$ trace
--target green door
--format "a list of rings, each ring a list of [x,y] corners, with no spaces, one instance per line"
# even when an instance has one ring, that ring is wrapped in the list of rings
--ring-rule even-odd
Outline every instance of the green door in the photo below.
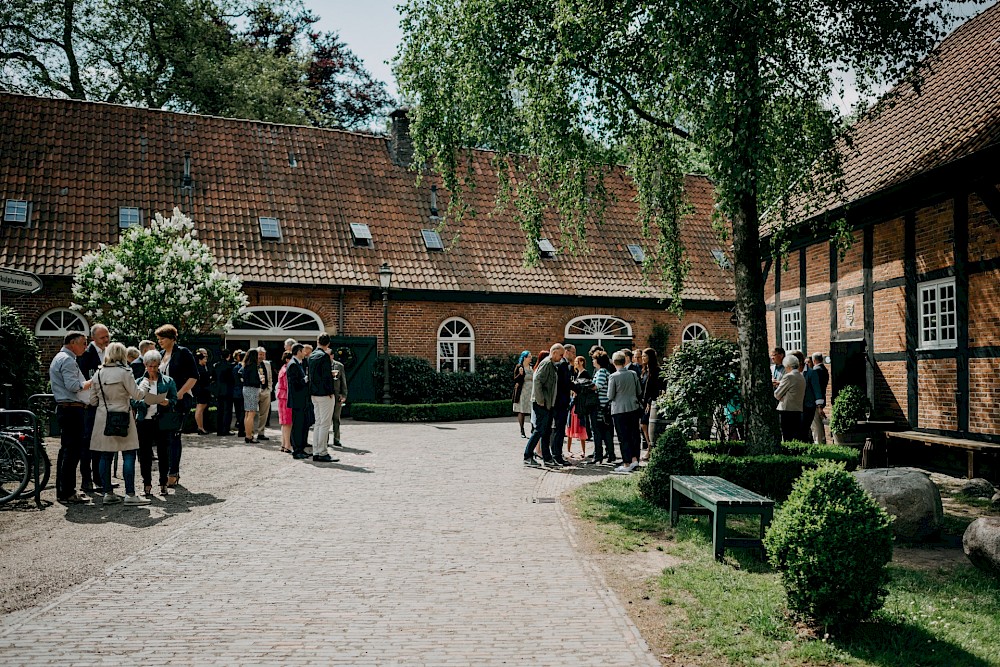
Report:
[[[336,359],[344,364],[347,375],[349,396],[345,415],[350,416],[350,404],[355,403],[368,403],[379,402],[380,396],[374,385],[374,373],[377,354],[377,337],[333,337],[330,344]]]

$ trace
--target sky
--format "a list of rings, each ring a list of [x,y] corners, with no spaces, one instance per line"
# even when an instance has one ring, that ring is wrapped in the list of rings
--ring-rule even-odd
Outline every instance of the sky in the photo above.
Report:
[[[370,73],[377,79],[386,83],[389,92],[395,97],[398,91],[390,67],[386,62],[392,59],[402,38],[402,32],[399,27],[400,16],[396,8],[402,0],[304,0],[304,5],[320,18],[318,28],[323,31],[336,31],[351,50],[362,59]]]
[[[353,52],[360,57],[375,78],[386,83],[388,92],[398,98],[396,84],[388,61],[392,61],[402,37],[402,32],[399,27],[400,15],[396,7],[404,0],[304,0],[304,5],[320,18],[318,28],[324,31],[336,31]],[[857,94],[848,82],[844,98],[833,102],[845,113],[849,113],[853,104],[857,102]],[[956,11],[959,16],[970,17],[984,10],[984,4],[961,5]]]

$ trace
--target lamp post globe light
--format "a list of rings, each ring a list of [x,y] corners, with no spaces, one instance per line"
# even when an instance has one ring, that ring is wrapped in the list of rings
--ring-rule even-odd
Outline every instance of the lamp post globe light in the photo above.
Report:
[[[382,400],[384,404],[390,404],[389,359],[388,304],[389,291],[393,273],[388,263],[383,263],[379,270],[379,281],[382,289],[383,305],[383,354],[384,364],[383,371],[384,379]]]

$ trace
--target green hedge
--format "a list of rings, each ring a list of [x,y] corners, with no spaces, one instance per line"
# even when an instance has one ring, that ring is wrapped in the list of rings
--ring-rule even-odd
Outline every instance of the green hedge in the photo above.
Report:
[[[850,470],[856,469],[861,454],[853,448],[834,445],[817,445],[800,442],[782,443],[780,454],[760,456],[747,456],[745,444],[739,441],[721,442],[699,440],[688,443],[694,453],[696,474],[718,476],[751,490],[776,500],[783,500],[788,497],[796,480],[800,477],[803,471],[815,468],[825,461],[841,462]]]
[[[455,421],[502,417],[511,415],[511,402],[507,400],[427,404],[391,405],[356,403],[352,405],[352,417],[357,420],[383,422],[410,422]]]
[[[513,372],[517,359],[517,355],[483,356],[476,357],[475,373],[438,372],[430,362],[419,357],[389,355],[389,368],[391,397],[394,404],[436,404],[466,401],[494,401],[511,396],[513,388]],[[374,386],[381,388],[383,384],[383,364],[379,359],[374,375]]]

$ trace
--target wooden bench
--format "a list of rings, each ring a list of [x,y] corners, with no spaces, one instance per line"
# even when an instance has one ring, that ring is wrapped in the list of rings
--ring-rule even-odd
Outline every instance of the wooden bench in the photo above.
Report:
[[[976,440],[956,438],[913,431],[899,431],[886,433],[888,440],[901,440],[919,443],[928,446],[940,445],[942,446],[963,449],[967,451],[967,475],[970,479],[975,477],[975,456],[977,452],[988,452],[1000,454],[1000,445]]]
[[[676,526],[680,514],[712,515],[713,554],[717,560],[722,560],[725,547],[737,547],[763,549],[764,534],[773,517],[774,501],[716,476],[680,476],[674,475],[670,478],[671,490],[670,503],[671,525]],[[759,538],[726,538],[726,520],[729,515],[745,515],[757,514],[761,517]],[[685,498],[697,504],[685,504]]]

